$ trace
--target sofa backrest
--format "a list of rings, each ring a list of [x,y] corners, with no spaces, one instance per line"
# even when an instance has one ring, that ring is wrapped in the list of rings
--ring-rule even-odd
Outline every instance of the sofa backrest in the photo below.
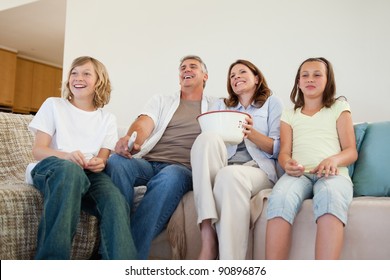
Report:
[[[390,156],[390,121],[383,121],[381,122],[377,122],[369,123],[364,134],[359,152],[359,156],[354,166],[354,170],[352,178],[354,185],[354,196],[367,196],[390,197],[390,166],[389,162]]]
[[[7,113],[0,112],[0,183],[4,183],[8,181],[24,181],[25,171],[26,167],[30,162],[34,162],[34,159],[32,155],[32,147],[34,139],[34,134],[28,130],[28,125],[31,121],[34,115],[26,115]]]

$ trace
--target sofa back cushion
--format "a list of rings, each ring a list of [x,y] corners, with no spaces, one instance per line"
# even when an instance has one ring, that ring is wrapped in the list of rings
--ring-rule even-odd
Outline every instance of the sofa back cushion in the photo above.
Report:
[[[34,139],[33,133],[28,130],[28,125],[31,121],[33,117],[32,115],[26,115],[6,113],[0,112],[0,183],[19,181],[24,181],[25,171],[27,164],[34,161],[32,154],[32,147]]]
[[[363,141],[368,124],[369,123],[365,122],[363,123],[359,123],[354,125],[354,130],[356,141],[356,147],[358,154],[360,151],[361,145]],[[350,177],[352,178],[354,171],[356,161],[354,163],[348,166],[349,174]]]
[[[358,159],[355,164],[355,167],[352,179],[354,184],[354,196],[390,196],[390,166],[389,162],[390,158],[390,121],[382,122],[370,123],[367,128],[361,146]]]

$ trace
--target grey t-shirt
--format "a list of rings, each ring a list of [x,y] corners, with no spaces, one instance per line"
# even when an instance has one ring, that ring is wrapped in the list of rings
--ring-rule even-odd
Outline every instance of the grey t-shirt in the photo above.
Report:
[[[173,116],[160,140],[147,155],[146,154],[143,158],[149,161],[167,162],[168,163],[182,164],[191,169],[190,160],[190,152],[194,141],[201,131],[199,124],[196,118],[201,112],[201,101],[180,100],[180,104]]]
[[[252,160],[253,160],[246,148],[245,141],[243,141],[238,145],[236,153],[228,160],[228,164],[243,164]]]

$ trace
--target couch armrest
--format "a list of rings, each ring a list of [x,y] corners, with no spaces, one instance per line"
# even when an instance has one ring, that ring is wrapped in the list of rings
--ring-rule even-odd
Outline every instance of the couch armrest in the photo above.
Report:
[[[29,185],[18,182],[12,184],[8,182],[5,184],[0,184],[0,259],[30,259],[34,258],[36,249],[38,226],[42,212],[42,196],[35,188]],[[73,259],[89,259],[97,251],[99,240],[97,218],[82,212],[73,243],[71,257]]]

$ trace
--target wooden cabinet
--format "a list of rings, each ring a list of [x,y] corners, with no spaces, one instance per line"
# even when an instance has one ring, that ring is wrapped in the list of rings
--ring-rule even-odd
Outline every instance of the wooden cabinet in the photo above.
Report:
[[[15,84],[16,70],[17,58],[16,53],[1,49],[0,50],[0,106],[4,106],[9,107],[13,105],[13,103]]]
[[[31,102],[33,79],[33,75],[34,63],[28,60],[18,58],[17,61],[16,79],[14,100],[13,109],[14,112],[23,113],[29,113],[31,110]]]
[[[37,112],[44,101],[49,97],[54,96],[58,97],[61,96],[61,91],[62,69],[60,68],[19,57],[16,52],[8,51],[10,50],[0,49],[0,110],[11,111],[19,113],[26,113]]]
[[[37,63],[34,63],[33,80],[31,104],[31,110],[34,111],[38,111],[38,110],[42,104],[48,97],[52,96],[56,96],[58,97],[62,95],[60,90],[61,84],[58,79],[58,74],[62,75],[62,71],[57,68]]]
[[[22,113],[25,112],[34,112],[38,111],[43,102],[49,97],[54,96],[61,97],[61,89],[62,69],[21,58],[17,58],[17,62],[15,95],[13,107],[13,111]]]

